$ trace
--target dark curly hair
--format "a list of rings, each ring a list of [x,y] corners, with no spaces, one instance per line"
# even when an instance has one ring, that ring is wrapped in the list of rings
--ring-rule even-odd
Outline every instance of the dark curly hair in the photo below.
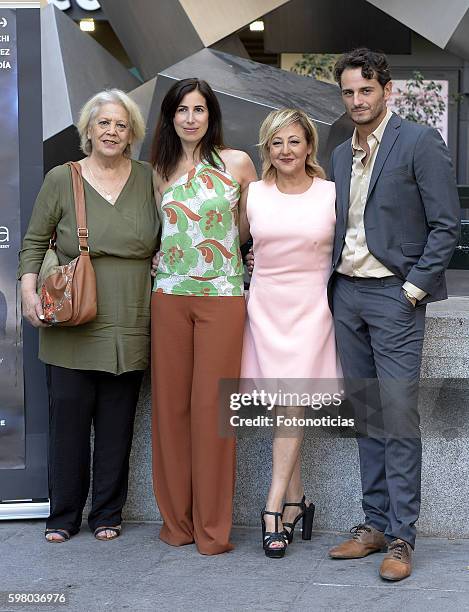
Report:
[[[376,78],[383,88],[391,80],[390,67],[386,56],[383,52],[373,51],[367,48],[358,48],[342,55],[336,63],[334,67],[334,77],[339,86],[341,85],[341,76],[345,69],[354,68],[361,68],[361,73],[364,78],[369,79]]]

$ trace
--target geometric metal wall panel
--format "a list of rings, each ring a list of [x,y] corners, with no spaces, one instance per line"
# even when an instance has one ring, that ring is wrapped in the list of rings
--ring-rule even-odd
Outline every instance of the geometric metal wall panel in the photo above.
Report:
[[[250,56],[240,38],[237,34],[233,34],[213,44],[210,48],[239,57],[243,57],[250,60]]]
[[[369,3],[375,6],[440,47],[469,60],[469,0],[416,0],[368,0]]]
[[[76,127],[73,124],[43,142],[44,174],[56,166],[71,161],[77,161],[83,158],[83,154],[80,148],[80,141]]]
[[[159,74],[149,117],[149,127],[140,156],[143,159],[149,159],[152,133],[157,120],[162,99],[174,81],[184,78],[197,77],[208,81],[216,93],[221,105],[223,115],[225,140],[228,146],[242,149],[248,152],[259,170],[260,166],[257,145],[259,128],[262,121],[271,110],[286,107],[300,107],[316,122],[320,139],[320,159],[325,163],[326,146],[330,125],[343,114],[343,106],[339,90],[337,86],[299,75],[269,66],[209,49],[203,49]]]
[[[129,9],[129,0],[100,0],[101,5],[112,27],[126,51],[133,64],[139,71],[145,81],[155,77],[160,71],[203,48],[203,43],[178,0],[132,0],[132,8]]]
[[[142,113],[145,125],[148,125],[149,115],[156,85],[157,77],[156,77],[148,81],[132,91],[128,92],[129,96],[139,107]],[[132,145],[132,154],[135,158],[139,157],[143,142],[141,141]]]
[[[250,23],[282,5],[288,4],[288,0],[179,0],[206,48],[207,47],[244,27]]]
[[[257,18],[288,1],[283,0],[132,0],[130,10],[129,0],[99,0],[103,9],[133,64],[140,72],[144,80],[152,78],[165,69],[202,49],[227,37]]]
[[[94,39],[82,31],[73,21],[53,5],[49,5],[41,10],[41,35],[44,123],[44,137],[48,138],[68,126],[71,122],[75,123],[83,103],[98,91],[115,86],[126,91],[139,86],[139,80],[134,76]]]
[[[62,55],[56,18],[60,18],[64,15],[57,15],[57,10],[52,4],[41,9],[40,13],[41,19],[41,46],[43,121],[43,139],[45,140],[69,126],[73,121],[69,100],[67,84],[62,59]]]

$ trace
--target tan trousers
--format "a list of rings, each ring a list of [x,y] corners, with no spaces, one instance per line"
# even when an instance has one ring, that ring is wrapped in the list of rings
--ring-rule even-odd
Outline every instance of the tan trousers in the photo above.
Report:
[[[235,475],[235,438],[219,436],[218,384],[221,378],[239,378],[245,311],[244,297],[214,297],[180,296],[154,292],[152,300],[152,320],[153,480],[155,495],[164,523],[159,537],[168,544],[179,546],[195,542],[200,553],[210,555],[230,551],[233,547],[229,541],[231,528]]]

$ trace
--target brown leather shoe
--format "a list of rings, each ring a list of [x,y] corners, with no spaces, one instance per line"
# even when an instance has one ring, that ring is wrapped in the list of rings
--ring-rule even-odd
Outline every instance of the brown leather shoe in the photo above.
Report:
[[[371,526],[366,524],[361,524],[352,528],[350,531],[353,535],[352,538],[329,550],[330,557],[337,559],[350,559],[361,558],[375,552],[386,551],[387,544],[384,534]]]
[[[412,548],[408,543],[400,539],[395,539],[389,544],[388,551],[380,566],[380,576],[384,579],[392,581],[398,581],[410,576],[412,567],[411,569]]]

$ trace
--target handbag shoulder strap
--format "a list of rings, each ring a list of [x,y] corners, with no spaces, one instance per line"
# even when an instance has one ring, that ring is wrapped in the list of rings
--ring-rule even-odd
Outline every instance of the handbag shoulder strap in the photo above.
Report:
[[[78,162],[68,162],[71,172],[75,206],[77,225],[77,234],[79,241],[79,247],[80,253],[85,252],[89,253],[88,238],[89,234],[87,226],[86,211],[85,199],[81,167]]]

